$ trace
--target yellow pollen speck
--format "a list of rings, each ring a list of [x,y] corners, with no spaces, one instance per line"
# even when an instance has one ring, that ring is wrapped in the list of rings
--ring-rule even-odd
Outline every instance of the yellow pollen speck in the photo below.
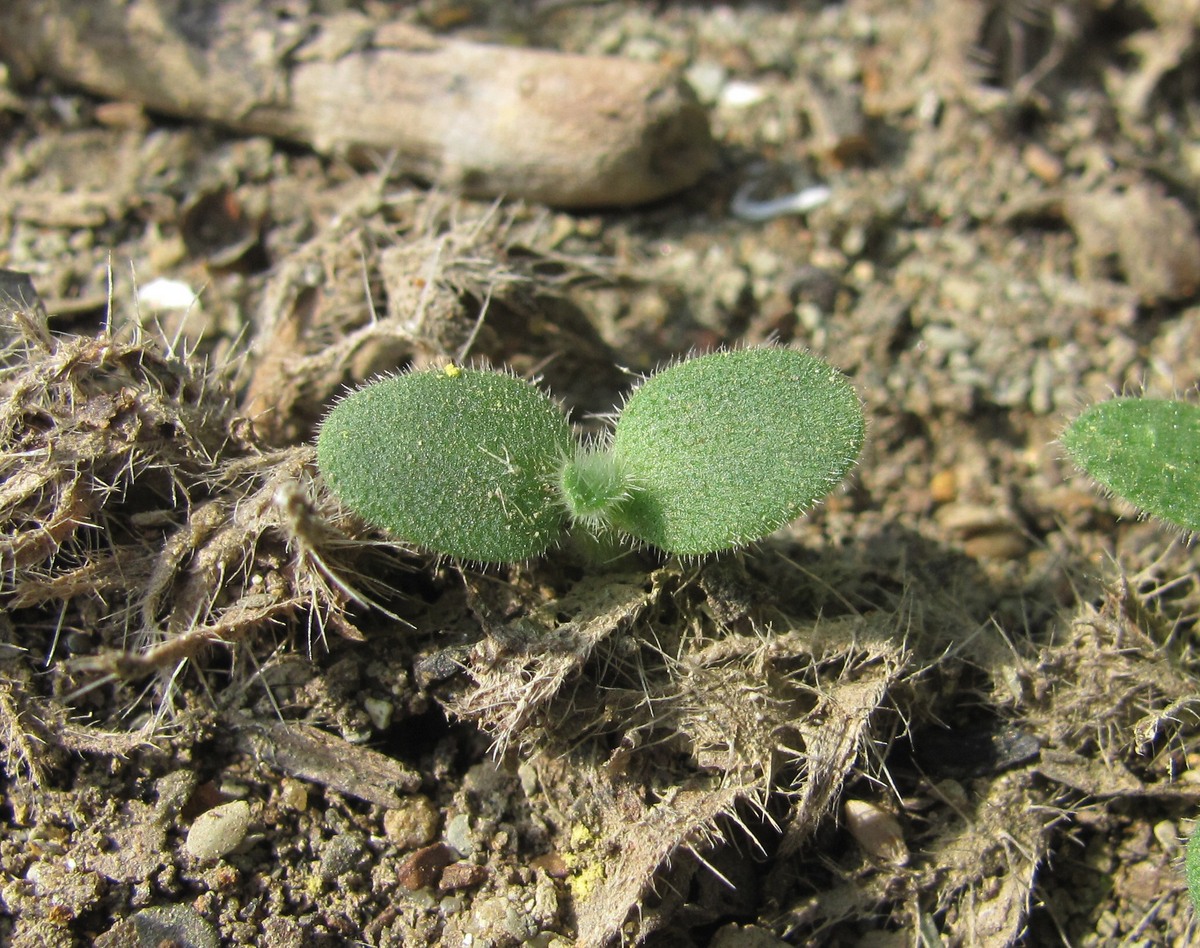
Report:
[[[603,863],[597,862],[589,865],[577,872],[573,872],[567,880],[567,884],[575,898],[582,901],[590,897],[599,886],[603,885],[606,880],[606,871]]]
[[[447,363],[444,368],[443,371],[446,376],[450,378],[456,378],[460,376],[462,372],[461,368],[453,363]]]

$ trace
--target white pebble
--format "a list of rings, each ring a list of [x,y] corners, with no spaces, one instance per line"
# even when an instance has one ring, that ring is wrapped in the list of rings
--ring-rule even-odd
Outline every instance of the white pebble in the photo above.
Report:
[[[390,725],[394,711],[394,706],[392,702],[385,699],[366,697],[363,701],[364,708],[372,723],[377,731],[386,731]]]
[[[720,92],[719,100],[722,105],[732,108],[745,108],[761,102],[766,96],[764,89],[759,85],[741,80],[732,80],[724,85]]]
[[[198,302],[198,295],[190,286],[182,281],[164,278],[157,278],[139,287],[137,293],[138,304],[149,311],[178,310],[187,310]]]
[[[250,822],[250,808],[248,802],[239,800],[215,807],[198,816],[189,829],[185,845],[189,852],[198,859],[205,860],[219,859],[234,850],[244,841]]]
[[[803,214],[815,209],[828,202],[832,195],[832,191],[828,186],[816,185],[774,199],[756,200],[751,196],[758,183],[752,181],[745,184],[736,192],[731,204],[731,211],[734,216],[750,222],[763,222],[778,217],[791,214]]]
[[[859,800],[847,800],[843,806],[843,814],[847,828],[858,843],[871,857],[898,866],[906,865],[910,857],[899,821],[891,814],[870,802]]]

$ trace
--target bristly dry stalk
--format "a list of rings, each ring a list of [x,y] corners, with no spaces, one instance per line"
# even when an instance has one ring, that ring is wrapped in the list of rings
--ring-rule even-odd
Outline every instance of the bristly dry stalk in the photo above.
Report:
[[[105,329],[93,336],[52,334],[37,306],[17,307],[9,299],[0,316],[0,608],[26,610],[21,644],[52,660],[65,654],[57,628],[87,628],[92,650],[76,651],[72,669],[104,673],[87,687],[125,677],[159,673],[158,701],[165,702],[179,663],[211,645],[241,641],[260,628],[308,620],[310,644],[330,629],[347,636],[362,637],[345,610],[372,588],[355,575],[366,546],[337,532],[342,515],[311,486],[315,452],[308,445],[264,453],[251,439],[227,383],[197,360],[140,331]]]

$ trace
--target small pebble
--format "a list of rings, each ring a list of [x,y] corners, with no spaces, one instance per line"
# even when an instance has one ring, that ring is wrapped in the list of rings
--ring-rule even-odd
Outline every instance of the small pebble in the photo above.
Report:
[[[167,310],[186,310],[196,305],[200,299],[192,287],[182,281],[164,278],[157,278],[138,287],[138,305],[152,312]]]
[[[1011,512],[983,504],[956,502],[939,508],[936,515],[939,525],[945,530],[958,538],[967,554],[976,559],[1012,560],[1024,555],[1028,548],[1028,542]]]
[[[760,85],[740,80],[733,80],[728,82],[722,87],[719,98],[721,105],[731,108],[743,108],[755,105],[767,98],[764,88]]]
[[[91,910],[104,894],[105,884],[103,877],[97,872],[75,866],[68,860],[54,859],[34,861],[25,872],[25,879],[32,884],[36,896],[55,908],[67,910],[73,918]]]
[[[909,859],[909,853],[899,821],[890,813],[869,802],[860,800],[847,800],[843,806],[844,819],[848,830],[865,852],[873,858],[897,866],[906,865]]]
[[[505,791],[511,780],[511,775],[497,765],[494,761],[486,760],[471,767],[464,776],[463,783],[463,790],[483,796],[499,795]]]
[[[999,561],[1016,560],[1023,556],[1028,551],[1028,541],[1021,533],[1012,529],[1002,529],[997,531],[979,533],[963,541],[963,551],[973,559],[987,559]]]
[[[392,702],[385,699],[369,697],[363,699],[363,706],[375,729],[379,731],[385,731],[390,725],[394,711],[394,706]]]
[[[438,883],[439,892],[448,893],[474,887],[482,883],[488,877],[488,870],[483,866],[465,862],[460,862],[449,865],[445,868]]]
[[[138,103],[130,101],[116,101],[99,103],[95,106],[93,114],[98,123],[110,128],[144,131],[149,127],[150,123],[142,106]]]
[[[1046,184],[1055,184],[1061,179],[1063,172],[1063,164],[1056,156],[1043,146],[1032,142],[1024,148],[1021,155],[1023,163],[1028,170]]]
[[[322,844],[318,874],[324,881],[332,883],[340,876],[356,868],[360,863],[364,846],[360,836],[352,833],[340,833]]]
[[[753,180],[742,185],[735,194],[731,202],[730,209],[734,216],[746,221],[760,223],[785,215],[804,214],[815,209],[828,202],[834,192],[826,185],[814,185],[780,197],[758,200],[751,196],[759,184]]]
[[[285,778],[282,782],[279,793],[281,805],[299,812],[306,811],[308,804],[308,792],[307,787],[303,782],[290,778]]]
[[[474,846],[471,836],[470,820],[467,814],[461,813],[451,818],[446,827],[445,836],[447,843],[462,855],[468,856],[472,853]]]
[[[937,797],[954,809],[962,810],[969,806],[970,798],[967,789],[958,781],[948,778],[938,782],[935,787]]]
[[[195,791],[197,783],[197,776],[192,770],[180,769],[167,774],[154,783],[158,798],[154,810],[154,818],[158,823],[172,823],[177,820]]]
[[[930,498],[937,504],[951,503],[957,499],[957,475],[953,469],[944,469],[936,473],[931,477],[929,485]]]
[[[1200,288],[1200,239],[1188,207],[1153,183],[1139,181],[1122,191],[1108,190],[1069,195],[1064,203],[1065,215],[1078,240],[1080,267],[1087,276],[1103,275],[1109,260],[1115,256],[1120,272],[1145,305],[1189,298]]]
[[[534,858],[530,863],[530,868],[543,871],[553,879],[566,879],[570,874],[570,870],[565,860],[559,853],[551,852]]]
[[[248,802],[237,800],[213,808],[198,816],[189,830],[185,845],[189,852],[198,859],[205,860],[218,859],[235,850],[244,841],[250,822],[250,808]]]
[[[522,790],[526,797],[532,797],[538,790],[539,786],[539,782],[536,769],[525,762],[518,764],[517,774]]]
[[[385,812],[383,821],[385,836],[400,849],[412,849],[427,845],[435,839],[438,831],[439,813],[428,797],[418,795],[404,801],[402,806]]]
[[[1182,839],[1178,825],[1171,819],[1159,821],[1153,828],[1154,836],[1165,852],[1173,855],[1182,848]]]
[[[727,78],[727,71],[720,63],[702,60],[689,67],[685,73],[685,77],[700,101],[707,105],[712,105],[718,101]]]
[[[397,875],[399,883],[411,891],[415,891],[427,888],[435,884],[439,879],[443,870],[454,861],[454,852],[444,843],[437,843],[418,850],[410,855],[401,865]]]
[[[93,943],[97,948],[161,948],[164,944],[178,948],[218,948],[220,940],[214,926],[190,906],[177,904],[145,908],[126,918],[121,919],[106,932],[98,936]]]

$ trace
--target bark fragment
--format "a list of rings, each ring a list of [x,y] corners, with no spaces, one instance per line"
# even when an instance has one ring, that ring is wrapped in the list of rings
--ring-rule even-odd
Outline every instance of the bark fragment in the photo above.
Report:
[[[309,144],[319,152],[361,158],[373,152],[394,154],[396,169],[475,196],[507,196],[567,207],[626,205],[654,200],[693,184],[713,164],[713,149],[706,113],[674,70],[658,64],[446,40],[401,23],[380,23],[355,12],[323,17],[299,3],[287,8],[236,0],[132,0],[50,0],[44,4],[18,0],[0,6],[0,54],[19,75],[45,74],[100,95],[137,102],[153,110]]]

